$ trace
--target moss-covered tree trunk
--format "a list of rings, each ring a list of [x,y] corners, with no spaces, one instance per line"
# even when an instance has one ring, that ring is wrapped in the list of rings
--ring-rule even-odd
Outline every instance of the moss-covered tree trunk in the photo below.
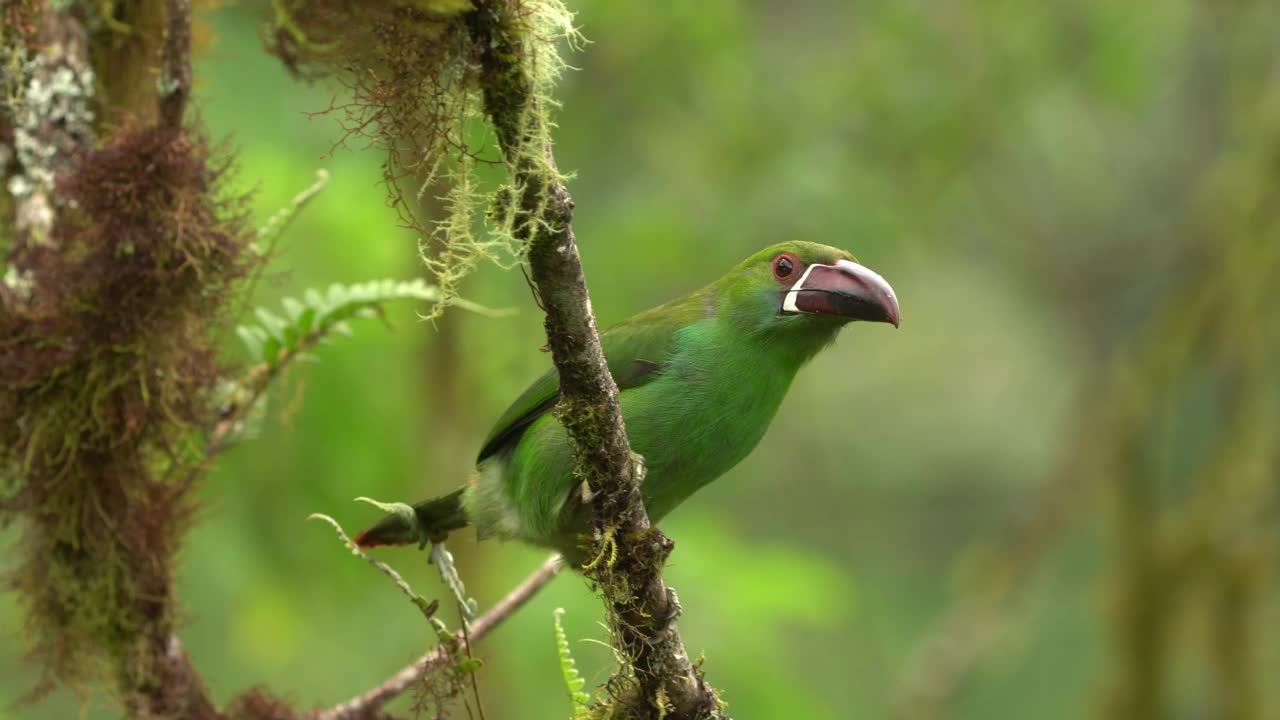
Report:
[[[208,426],[218,374],[214,335],[237,278],[246,271],[248,241],[237,206],[220,193],[221,168],[184,116],[190,85],[188,0],[117,3],[60,3],[26,0],[7,4],[2,53],[6,94],[0,142],[6,150],[5,280],[0,290],[0,466],[4,479],[3,520],[20,524],[19,559],[9,580],[25,608],[31,658],[45,669],[38,694],[59,685],[81,688],[103,681],[133,718],[208,718],[216,715],[176,636],[175,559],[193,507],[193,481],[204,465],[201,430]]]

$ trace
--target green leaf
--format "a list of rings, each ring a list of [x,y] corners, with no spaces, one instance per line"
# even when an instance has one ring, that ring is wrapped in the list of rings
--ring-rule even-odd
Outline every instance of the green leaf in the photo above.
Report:
[[[280,358],[281,340],[275,337],[269,337],[266,341],[263,347],[263,361],[271,366],[275,366]]]
[[[257,308],[255,312],[261,327],[265,329],[271,337],[279,340],[283,340],[283,330],[287,323],[282,319],[264,308]]]
[[[256,359],[262,357],[262,341],[253,327],[240,325],[236,328],[236,332],[246,347],[251,357]]]
[[[304,293],[304,300],[307,306],[317,310],[325,309],[326,305],[324,298],[318,291],[313,288],[308,288]]]
[[[296,324],[302,314],[307,309],[304,304],[293,298],[284,298],[282,304],[285,310],[290,323]]]
[[[287,325],[283,331],[283,345],[287,350],[292,351],[296,349],[300,338],[298,327],[295,325]]]
[[[305,337],[311,332],[313,322],[316,316],[316,309],[312,307],[307,307],[296,320],[295,325],[300,336]]]

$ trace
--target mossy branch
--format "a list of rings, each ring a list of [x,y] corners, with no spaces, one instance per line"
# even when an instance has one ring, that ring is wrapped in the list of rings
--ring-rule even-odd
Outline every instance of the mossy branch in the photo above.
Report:
[[[17,592],[26,616],[25,643],[44,675],[33,697],[59,685],[81,690],[105,685],[129,718],[216,718],[216,708],[176,637],[179,613],[174,580],[178,551],[194,508],[189,483],[173,483],[172,477],[200,473],[200,458],[194,447],[219,372],[213,330],[252,259],[223,171],[199,135],[183,126],[183,100],[173,104],[165,122],[156,121],[156,107],[174,94],[154,91],[160,53],[136,53],[128,65],[110,65],[86,20],[87,4],[31,2],[28,30],[18,39],[5,27],[0,55],[21,75],[4,80],[6,117],[19,141],[20,182],[5,185],[15,196],[17,240],[8,247],[12,281],[0,289],[0,460],[8,479],[0,521],[22,520],[6,584]],[[189,4],[184,0],[130,4],[163,20],[169,29],[166,64],[177,75],[180,97],[189,86]],[[135,99],[111,93],[116,79],[146,90]],[[113,111],[131,116],[129,124],[102,122]],[[159,42],[165,32],[135,34]]]
[[[721,718],[720,700],[690,661],[675,623],[680,608],[673,591],[666,587],[660,569],[674,544],[650,524],[639,489],[644,467],[631,452],[618,402],[618,391],[604,358],[571,223],[574,204],[556,167],[545,123],[530,122],[530,118],[546,118],[544,88],[539,84],[547,70],[526,40],[529,25],[515,13],[519,4],[496,0],[479,0],[466,22],[480,55],[484,112],[495,128],[514,190],[513,233],[526,246],[532,279],[545,312],[547,342],[560,378],[559,416],[571,439],[577,472],[595,492],[594,523],[598,538],[610,534],[617,546],[617,561],[600,564],[588,573],[604,597],[615,643],[626,664],[619,686],[629,690],[615,698],[614,717]]]

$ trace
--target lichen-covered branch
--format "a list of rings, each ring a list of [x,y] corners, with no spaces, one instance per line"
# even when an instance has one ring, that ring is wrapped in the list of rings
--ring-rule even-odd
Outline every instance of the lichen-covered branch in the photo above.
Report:
[[[78,20],[38,4],[29,4],[24,17],[6,17],[0,60],[3,64],[3,96],[0,100],[0,113],[11,137],[0,139],[0,144],[9,144],[17,172],[4,184],[13,201],[12,232],[9,249],[9,269],[5,283],[19,301],[28,300],[37,280],[31,270],[33,249],[51,244],[58,202],[53,185],[77,150],[91,146],[95,140],[93,102],[95,74],[89,62],[86,34]],[[15,3],[5,14],[16,13],[21,6]]]
[[[515,236],[526,244],[531,275],[544,311],[548,345],[560,378],[559,416],[571,439],[577,470],[592,490],[597,542],[614,544],[613,560],[597,563],[587,572],[605,595],[615,643],[626,663],[633,695],[615,698],[622,717],[706,718],[720,716],[719,700],[689,659],[675,623],[680,609],[674,593],[664,583],[660,569],[674,544],[650,525],[639,489],[644,470],[631,453],[618,402],[618,392],[604,358],[572,228],[573,202],[556,169],[549,143],[530,119],[544,117],[533,68],[521,32],[525,29],[513,3],[491,0],[478,2],[467,23],[480,53],[484,110],[495,128],[517,197]]]

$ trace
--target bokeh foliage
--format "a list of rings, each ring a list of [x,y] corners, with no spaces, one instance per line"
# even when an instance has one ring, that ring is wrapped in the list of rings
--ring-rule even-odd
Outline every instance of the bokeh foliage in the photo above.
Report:
[[[845,246],[892,281],[905,307],[902,331],[856,327],[804,371],[758,452],[663,523],[679,545],[668,574],[687,610],[682,627],[691,648],[705,650],[711,678],[740,717],[1273,718],[1280,702],[1270,680],[1280,659],[1275,585],[1279,312],[1267,289],[1277,280],[1278,10],[1263,2],[891,2],[705,2],[652,5],[588,0],[572,4],[589,43],[563,80],[556,153],[562,167],[575,170],[576,229],[602,324],[699,286],[762,245],[795,236]],[[509,399],[546,366],[538,314],[519,276],[484,269],[467,281],[466,296],[492,306],[520,305],[520,316],[496,320],[449,313],[432,329],[404,307],[392,312],[396,332],[362,331],[276,390],[262,436],[223,458],[184,556],[185,642],[220,700],[255,682],[293,691],[302,704],[331,703],[378,681],[431,642],[418,614],[361,563],[343,562],[327,532],[302,521],[319,509],[358,525],[370,512],[348,502],[356,495],[409,499],[448,489],[464,478],[479,439]],[[298,85],[260,51],[261,8],[245,2],[210,13],[214,36],[197,68],[200,109],[214,136],[230,135],[240,150],[237,179],[263,220],[326,166],[334,182],[302,216],[259,286],[261,304],[331,281],[410,276],[418,268],[416,235],[399,230],[379,184],[383,154],[358,148],[326,154],[342,129],[318,116],[342,87]],[[560,717],[569,714],[549,620],[557,606],[588,686],[606,676],[609,650],[579,640],[603,637],[598,604],[574,578],[564,578],[483,644],[482,690],[490,717]],[[453,550],[483,606],[541,559],[533,550],[460,541]],[[4,652],[0,685],[15,696],[34,678]],[[436,581],[408,552],[392,557],[421,591]],[[66,718],[73,702],[60,697],[18,716]],[[18,633],[11,596],[2,597],[0,628]]]

